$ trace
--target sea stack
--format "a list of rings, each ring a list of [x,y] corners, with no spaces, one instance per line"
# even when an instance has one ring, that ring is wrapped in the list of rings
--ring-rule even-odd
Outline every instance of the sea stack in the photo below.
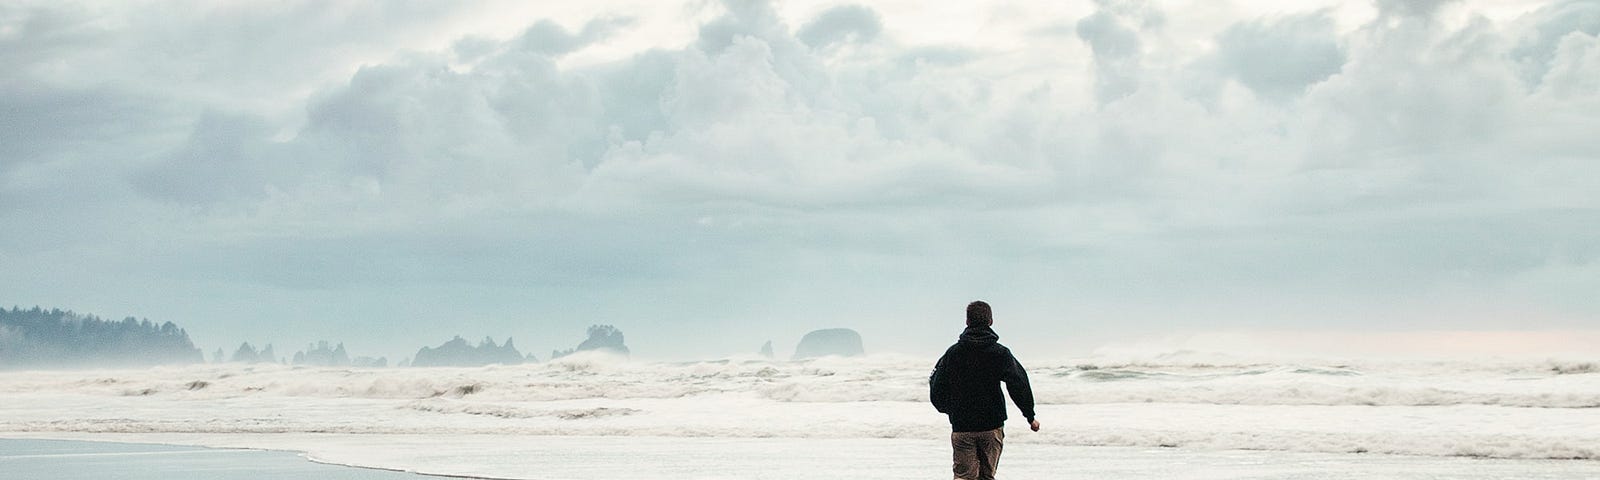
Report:
[[[864,355],[863,343],[861,337],[856,331],[845,328],[833,328],[813,331],[805,335],[797,345],[793,358],[797,360],[827,356],[842,356],[846,357]]]

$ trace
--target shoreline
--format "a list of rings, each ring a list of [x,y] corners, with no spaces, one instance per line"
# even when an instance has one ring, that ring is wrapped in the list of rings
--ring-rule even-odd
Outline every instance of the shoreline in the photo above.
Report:
[[[40,440],[273,452],[295,454],[299,462],[416,477],[509,480],[552,477],[582,479],[739,478],[804,478],[821,473],[854,471],[855,466],[876,470],[872,478],[895,479],[922,478],[945,471],[949,446],[936,441],[910,441],[898,439],[796,439],[476,435],[438,436],[375,434],[159,434],[0,432],[0,440]],[[1600,478],[1600,462],[1347,453],[1336,454],[1241,450],[1217,451],[1184,448],[1070,447],[1020,443],[1006,446],[1005,473],[1026,478],[1061,471],[1081,472],[1080,478],[1199,478],[1282,478],[1392,478],[1396,474],[1457,479],[1542,478]],[[431,453],[419,454],[418,445],[433,446]]]
[[[21,436],[14,433],[0,434],[0,446],[11,446],[19,442],[25,447],[53,446],[49,453],[10,455],[6,450],[0,450],[0,460],[9,462],[24,461],[42,461],[49,464],[51,460],[68,459],[67,463],[80,468],[89,468],[74,459],[131,458],[145,459],[142,463],[160,467],[162,471],[171,469],[174,462],[183,463],[188,456],[205,455],[201,458],[225,457],[230,464],[235,462],[238,455],[250,456],[255,466],[278,465],[294,472],[305,472],[317,478],[347,478],[352,476],[333,474],[334,471],[357,472],[382,472],[394,475],[371,475],[353,474],[364,480],[380,476],[384,479],[422,479],[430,477],[463,478],[475,478],[431,475],[401,470],[319,461],[302,451],[290,449],[244,447],[215,447],[186,442],[155,442],[132,439],[68,438]],[[198,471],[209,471],[218,474],[217,479],[234,478],[238,475],[272,475],[264,478],[279,478],[281,467],[264,473],[243,468],[236,472],[222,472],[199,465],[190,465]],[[71,467],[64,470],[59,465],[52,468],[53,474],[60,475],[75,471]],[[142,462],[120,461],[117,469],[135,468],[128,465]],[[88,477],[100,477],[105,473],[93,472],[82,475]],[[201,463],[189,457],[188,464]],[[88,446],[93,446],[92,451],[82,451]]]
[[[174,440],[161,440],[160,437],[215,438],[290,436],[365,437],[416,437],[425,435],[414,433],[277,432],[249,432],[229,433],[201,432],[140,432],[18,431],[0,431],[0,440],[33,440],[169,446],[219,450],[236,450],[295,453],[312,462],[321,464],[450,478],[470,478],[488,480],[519,480],[514,478],[464,476],[453,474],[425,473],[388,467],[341,463],[337,460],[315,457],[313,452],[293,447],[219,446],[196,441]],[[1006,446],[1013,448],[1022,445],[1047,448],[1124,450],[1146,452],[1179,451],[1198,454],[1270,454],[1408,458],[1417,459],[1461,459],[1479,461],[1600,463],[1600,458],[1569,458],[1549,457],[1511,458],[1475,455],[1431,455],[1407,453],[1354,451],[1350,452],[1325,452],[1244,448],[1216,449],[1177,446],[1085,445],[1062,445],[1015,440],[1014,436]],[[465,433],[444,434],[450,436],[561,439],[632,439],[655,440],[801,441],[812,442],[847,441],[920,442],[915,439],[881,437],[877,438],[826,438],[761,436],[731,437],[584,434],[580,435]],[[95,438],[103,436],[158,437],[152,440]]]

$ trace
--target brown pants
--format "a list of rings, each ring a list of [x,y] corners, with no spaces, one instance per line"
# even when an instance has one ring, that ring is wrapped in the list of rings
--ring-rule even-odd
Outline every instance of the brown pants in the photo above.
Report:
[[[954,452],[953,457],[954,462],[953,469],[956,480],[994,480],[1002,450],[1004,434],[1003,429],[998,428],[990,431],[976,432],[952,432],[951,437]]]

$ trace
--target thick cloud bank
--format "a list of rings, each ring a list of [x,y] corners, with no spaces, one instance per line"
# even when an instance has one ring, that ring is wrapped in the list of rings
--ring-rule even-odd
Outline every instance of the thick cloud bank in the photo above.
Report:
[[[983,295],[1022,324],[1047,333],[1062,317],[1179,324],[1263,325],[1593,326],[1600,283],[1600,136],[1600,2],[1557,1],[1508,16],[1469,2],[1381,2],[1283,13],[1238,11],[1225,18],[1188,5],[1105,0],[1086,10],[1025,12],[995,4],[970,20],[867,4],[813,8],[740,0],[634,16],[623,5],[606,12],[537,12],[490,4],[242,4],[196,8],[23,1],[0,10],[0,214],[14,231],[0,239],[4,301],[53,303],[179,319],[228,312],[247,321],[295,315],[309,338],[350,337],[326,325],[465,312],[491,334],[527,337],[527,323],[610,321],[662,339],[684,325],[728,327],[750,336],[700,346],[736,352],[751,342],[851,319],[875,339],[905,318],[926,318]],[[982,24],[968,41],[926,41],[965,22]],[[418,339],[459,333],[428,329]]]

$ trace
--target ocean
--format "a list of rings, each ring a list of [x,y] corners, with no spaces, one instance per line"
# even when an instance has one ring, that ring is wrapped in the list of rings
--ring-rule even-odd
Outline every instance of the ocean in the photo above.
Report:
[[[936,478],[948,474],[948,425],[926,402],[926,381],[933,359],[891,355],[787,362],[745,358],[689,362],[628,361],[594,354],[538,364],[473,368],[320,368],[271,365],[204,365],[133,370],[0,373],[0,437],[71,439],[297,451],[318,462],[487,478],[645,479],[672,478],[783,479],[845,474],[884,479]],[[1138,358],[1074,358],[1028,362],[1043,430],[1035,434],[1012,421],[1000,473],[1011,478],[1600,478],[1600,367],[1572,359],[1378,360],[1247,359],[1179,352]]]

